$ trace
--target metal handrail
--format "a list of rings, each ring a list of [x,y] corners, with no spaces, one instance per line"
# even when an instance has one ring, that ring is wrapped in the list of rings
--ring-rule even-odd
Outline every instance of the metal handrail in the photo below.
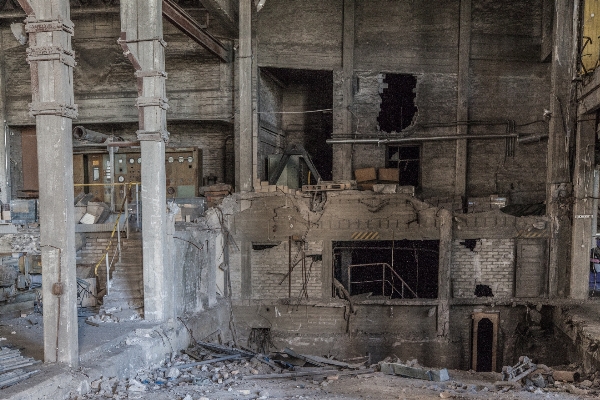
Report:
[[[417,293],[410,288],[410,287],[392,267],[392,266],[387,263],[371,263],[367,264],[354,264],[348,266],[348,291],[351,295],[351,287],[353,283],[360,284],[365,283],[369,283],[382,282],[382,293],[385,297],[385,284],[388,283],[392,289],[392,293],[390,294],[390,298],[392,297],[394,291],[404,298],[404,291],[405,287],[415,298],[419,298],[418,297]],[[370,267],[379,266],[382,265],[382,278],[380,281],[379,279],[370,281],[359,281],[353,282],[351,278],[351,269],[355,267]],[[393,281],[394,278],[397,278],[402,284],[401,293],[397,288]],[[386,279],[386,269],[389,269],[392,274],[392,281]]]

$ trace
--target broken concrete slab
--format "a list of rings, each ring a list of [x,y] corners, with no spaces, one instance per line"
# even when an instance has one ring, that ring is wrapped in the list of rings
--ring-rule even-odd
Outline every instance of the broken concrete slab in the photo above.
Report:
[[[412,367],[397,363],[387,363],[383,362],[379,364],[382,372],[389,375],[397,375],[410,378],[442,382],[449,380],[449,375],[447,369],[433,370],[429,370],[424,368]]]

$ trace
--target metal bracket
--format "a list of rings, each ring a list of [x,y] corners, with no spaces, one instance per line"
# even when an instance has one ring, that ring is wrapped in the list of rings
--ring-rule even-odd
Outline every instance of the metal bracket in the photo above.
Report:
[[[157,142],[164,141],[166,144],[169,140],[170,134],[167,130],[159,131],[150,131],[138,130],[136,133],[138,141],[153,141]]]
[[[74,104],[70,105],[62,104],[55,102],[34,102],[29,104],[30,110],[30,115],[34,117],[38,115],[55,115],[65,117],[65,118],[76,119],[78,115],[78,106]]]
[[[28,47],[27,52],[28,56],[26,60],[29,62],[50,61],[57,60],[70,67],[74,67],[76,64],[75,59],[74,52],[66,50],[61,47],[55,46],[46,46],[42,47]]]
[[[136,104],[137,107],[159,107],[164,110],[168,110],[169,106],[168,103],[168,99],[164,98],[156,97],[138,97]]]
[[[139,70],[135,72],[135,76],[138,78],[149,77],[164,77],[165,79],[169,78],[167,73],[163,71],[145,70]]]
[[[52,20],[48,21],[30,21],[26,23],[25,29],[27,33],[54,32],[59,32],[64,31],[70,35],[74,35],[74,26],[72,21]]]

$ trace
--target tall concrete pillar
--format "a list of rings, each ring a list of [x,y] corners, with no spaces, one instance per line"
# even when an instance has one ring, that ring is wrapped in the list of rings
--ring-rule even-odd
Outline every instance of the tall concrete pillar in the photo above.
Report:
[[[254,124],[253,120],[252,77],[253,60],[252,47],[252,12],[253,0],[239,0],[239,38],[237,58],[238,66],[238,85],[239,123],[234,139],[235,143],[235,174],[236,191],[249,192],[253,189],[254,154],[256,150],[253,147],[253,132]]]
[[[595,114],[588,115],[582,114],[579,119],[577,132],[574,183],[574,198],[572,232],[571,260],[569,297],[576,299],[587,299],[589,288],[590,252],[592,244],[592,224],[596,220],[592,217],[598,212],[594,208],[595,204],[594,195],[594,183],[595,161],[594,149],[596,130]]]
[[[576,74],[575,72],[578,30],[574,23],[578,14],[579,1],[555,0],[551,78],[551,91],[549,100],[551,115],[549,126],[549,135],[547,161],[546,196],[547,214],[550,219],[549,262],[549,297],[567,297],[569,289],[569,277],[571,241],[571,216],[572,188],[570,164],[570,158],[574,141],[574,132],[576,108],[572,101],[575,97],[572,81]]]
[[[342,94],[341,103],[341,124],[338,128],[334,127],[334,135],[340,135],[346,137],[350,137],[353,133],[353,116],[351,110],[353,105],[354,75],[354,56],[355,34],[355,0],[344,0],[343,21],[342,68],[342,77],[341,90]],[[333,163],[333,180],[349,180],[353,179],[353,173],[352,169],[353,165],[353,144],[333,144],[333,151],[334,158]]]
[[[163,37],[162,0],[121,0],[121,19],[122,33],[119,41],[137,72],[139,97],[136,104],[139,110],[139,128],[137,136],[141,143],[142,168],[141,172],[142,190],[141,198],[142,203],[143,268],[144,290],[144,319],[151,321],[162,321],[173,317],[173,277],[172,264],[167,260],[166,241],[167,222],[166,211],[165,156],[165,143],[169,137],[166,127],[166,111],[168,107],[165,85],[165,44]]]
[[[74,200],[72,155],[72,119],[77,117],[77,107],[74,103],[73,84],[73,67],[75,63],[71,45],[73,25],[70,19],[69,0],[18,0],[27,13],[26,28],[29,35],[28,61],[31,67],[33,100],[30,106],[30,113],[36,120],[39,174],[40,223],[43,273],[44,361],[49,362],[61,362],[76,368],[79,360],[76,297],[76,284]]]

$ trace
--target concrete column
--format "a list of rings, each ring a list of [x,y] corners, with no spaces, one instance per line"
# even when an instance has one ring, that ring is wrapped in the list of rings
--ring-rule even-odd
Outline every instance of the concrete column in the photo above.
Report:
[[[9,145],[9,141],[6,122],[6,81],[3,67],[0,71],[0,135],[0,200],[3,204],[9,202],[11,198],[9,190],[10,190],[9,177],[9,158],[8,153]],[[4,54],[5,48],[4,37],[0,37],[1,48],[0,57],[0,66],[4,66]]]
[[[70,44],[73,31],[68,0],[55,0],[51,2],[44,0],[20,0],[21,4],[27,13],[26,28],[29,33],[28,61],[31,67],[33,97],[29,112],[36,118],[39,177],[40,226],[43,271],[44,329],[44,362],[61,362],[73,367],[79,366],[78,333],[76,300],[75,235],[72,151],[72,119],[77,117],[77,107],[74,103],[73,82],[74,55]]]
[[[594,149],[596,129],[595,115],[581,115],[577,132],[574,183],[574,202],[572,232],[571,263],[569,297],[576,299],[586,299],[588,296],[590,253],[592,242],[592,230],[593,214],[597,212],[594,208],[594,173],[595,169],[594,158]]]
[[[254,124],[253,120],[252,77],[252,65],[253,61],[252,46],[252,8],[253,4],[252,0],[239,0],[239,44],[237,57],[239,78],[238,77],[239,121],[239,128],[235,133],[235,164],[236,174],[235,178],[237,191],[246,192],[252,191],[253,185],[253,173],[254,169],[253,162],[256,157],[254,155],[256,151],[253,147],[253,132]]]
[[[575,74],[576,42],[578,36],[576,20],[579,13],[579,2],[567,0],[555,0],[551,78],[550,109],[552,114],[549,125],[549,135],[547,159],[547,193],[546,198],[547,214],[550,218],[549,263],[549,297],[565,297],[568,293],[571,238],[571,213],[570,209],[572,185],[569,159],[574,141],[574,122],[577,110],[572,103],[574,87],[572,83]]]
[[[469,91],[470,83],[469,78],[470,58],[471,36],[471,10],[472,0],[460,0],[460,20],[459,35],[457,87],[457,121],[469,121]],[[460,196],[464,199],[467,195],[467,172],[468,144],[466,139],[461,139],[456,142],[455,195]],[[458,124],[456,130],[456,135],[467,135],[469,132],[469,127],[465,124]]]
[[[450,310],[449,303],[451,296],[451,275],[452,253],[452,213],[447,210],[443,209],[439,211],[440,232],[439,255],[438,284],[437,330],[437,336],[447,338],[450,331]]]
[[[170,135],[166,130],[166,111],[168,107],[165,85],[165,44],[163,37],[162,0],[121,0],[121,18],[122,32],[119,42],[137,71],[139,97],[137,101],[139,112],[139,129],[136,134],[141,143],[142,171],[141,169],[142,193],[143,274],[144,284],[144,319],[151,321],[163,321],[174,316],[173,295],[173,272],[168,258],[169,254],[165,247],[167,242],[166,194],[165,173],[165,143]]]
[[[343,21],[343,41],[342,64],[342,105],[341,134],[347,137],[353,133],[353,117],[350,109],[353,105],[354,59],[355,25],[355,0],[344,0]],[[333,180],[349,180],[353,179],[353,173],[352,144],[335,144],[333,148],[334,159],[333,162]]]

